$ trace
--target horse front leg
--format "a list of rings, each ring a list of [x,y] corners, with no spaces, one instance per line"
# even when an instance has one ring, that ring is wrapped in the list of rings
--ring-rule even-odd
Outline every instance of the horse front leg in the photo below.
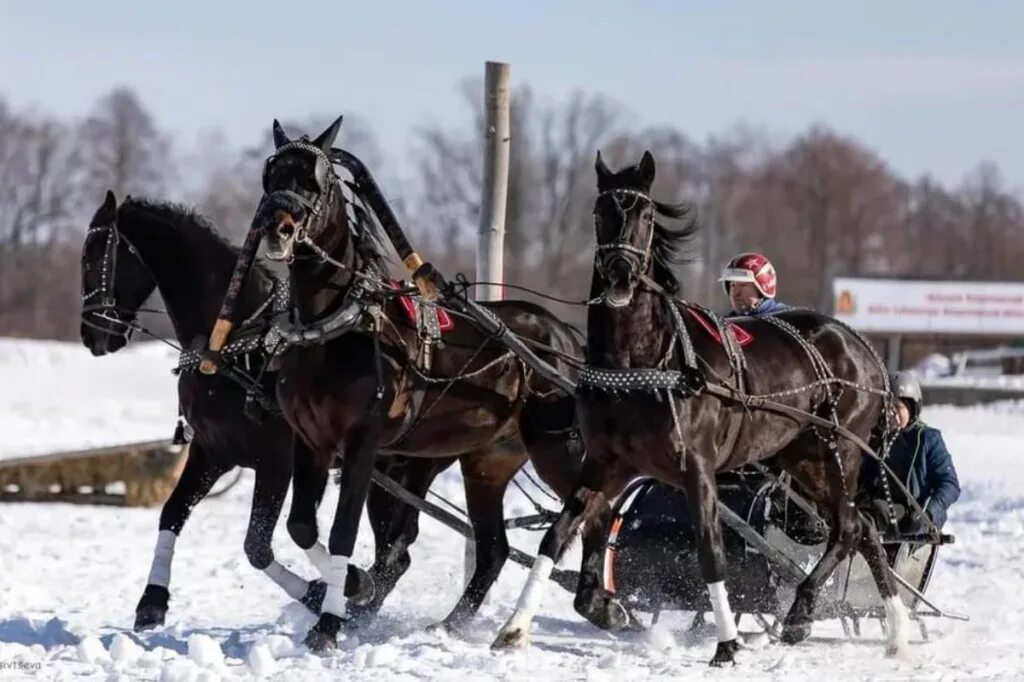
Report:
[[[378,429],[374,423],[365,423],[353,428],[345,442],[338,501],[329,541],[329,566],[324,576],[327,586],[319,620],[310,631],[305,640],[308,647],[315,652],[336,648],[336,636],[347,617],[347,601],[345,586],[350,560],[357,537],[362,510],[368,494],[378,442]]]
[[[293,496],[287,526],[289,534],[295,543],[303,550],[322,578],[330,571],[330,561],[327,549],[318,539],[318,527],[316,515],[327,485],[329,468],[320,465],[314,453],[296,436],[293,440]],[[345,591],[346,595],[355,604],[364,604],[374,598],[374,584],[368,573],[353,565],[348,568]],[[326,583],[321,579],[309,581],[306,593],[299,599],[311,612],[319,614],[326,594]]]
[[[190,446],[187,461],[175,487],[162,509],[159,521],[159,532],[146,588],[137,606],[134,628],[136,632],[163,625],[169,605],[169,585],[175,544],[194,507],[205,497],[219,478],[231,468],[221,460],[214,458],[201,442],[194,441]]]
[[[683,475],[683,483],[688,511],[693,522],[698,548],[698,559],[702,576],[706,584],[716,623],[718,644],[710,665],[719,666],[734,662],[735,654],[739,647],[737,639],[738,634],[735,619],[730,607],[725,583],[726,565],[724,545],[718,509],[718,500],[715,474],[709,464],[697,457],[688,457],[686,470]]]
[[[311,588],[308,582],[276,561],[272,547],[272,538],[292,476],[292,453],[267,448],[257,465],[255,484],[249,523],[244,545],[246,555],[253,567],[263,572],[289,595],[293,600],[303,600]]]

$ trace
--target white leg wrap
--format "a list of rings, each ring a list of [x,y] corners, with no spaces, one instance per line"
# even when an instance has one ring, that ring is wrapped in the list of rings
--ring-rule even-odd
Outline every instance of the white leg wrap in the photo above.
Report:
[[[517,610],[528,611],[531,620],[539,607],[548,580],[555,564],[551,558],[541,555],[535,560],[527,581],[517,603]]]
[[[322,613],[330,613],[341,618],[346,617],[346,609],[347,599],[344,594],[344,589],[346,580],[349,557],[332,554],[328,571],[324,574],[324,579],[327,585],[326,595],[322,607]]]
[[[325,546],[318,542],[305,551],[307,557],[322,577],[326,577],[331,565],[330,556]]]
[[[262,571],[285,591],[292,598],[298,600],[304,597],[308,589],[308,583],[300,577],[274,560]]]
[[[910,624],[906,608],[899,596],[895,595],[884,600],[884,605],[888,629],[888,641],[887,652],[891,655],[902,656],[908,654],[908,644]]]
[[[724,581],[707,584],[710,600],[713,610],[716,623],[718,642],[728,642],[736,639],[738,634],[733,613],[729,605],[727,592]]]
[[[150,572],[147,583],[167,588],[169,586],[172,561],[177,535],[169,530],[159,531]]]

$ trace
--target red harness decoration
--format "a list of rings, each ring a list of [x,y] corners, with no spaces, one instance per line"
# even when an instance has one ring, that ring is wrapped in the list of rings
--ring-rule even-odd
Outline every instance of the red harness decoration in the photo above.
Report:
[[[450,314],[445,310],[436,306],[428,306],[428,308],[433,309],[437,317],[438,328],[442,333],[454,329],[454,321]],[[399,300],[409,322],[415,327],[417,324],[417,306],[409,296],[405,295],[400,295]],[[399,289],[404,288],[403,283],[392,280],[389,284],[395,289]]]
[[[732,333],[736,341],[740,347],[745,347],[754,341],[754,336],[734,322],[726,322],[727,327]],[[697,312],[694,308],[686,307],[693,317],[708,333],[716,342],[722,345],[722,339],[716,328],[702,315]]]

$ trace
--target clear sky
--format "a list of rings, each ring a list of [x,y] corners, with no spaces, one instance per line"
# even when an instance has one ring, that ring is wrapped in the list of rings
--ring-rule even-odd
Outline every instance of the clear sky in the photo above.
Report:
[[[574,2],[441,0],[417,2],[258,2],[4,0],[0,5],[0,93],[17,108],[35,107],[63,116],[82,115],[97,96],[118,83],[136,88],[159,122],[189,145],[202,130],[220,126],[239,144],[259,138],[273,118],[351,111],[370,121],[386,153],[400,156],[409,146],[411,129],[425,121],[462,122],[464,111],[455,87],[463,76],[482,74],[485,60],[509,61],[514,83],[529,82],[543,97],[562,98],[577,88],[608,95],[625,104],[637,126],[672,122],[700,141],[742,120],[784,136],[819,120],[863,140],[906,176],[928,170],[952,184],[981,159],[996,160],[1013,187],[1024,187],[1024,1],[928,1],[786,2],[586,1]]]

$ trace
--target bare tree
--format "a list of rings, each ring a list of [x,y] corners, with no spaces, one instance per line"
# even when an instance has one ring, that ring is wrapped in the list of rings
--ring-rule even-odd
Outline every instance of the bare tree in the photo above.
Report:
[[[763,250],[772,259],[780,273],[787,300],[829,311],[831,307],[831,282],[833,277],[844,274],[866,274],[889,271],[891,262],[890,237],[898,232],[903,221],[906,204],[905,188],[878,157],[858,143],[816,126],[780,152],[769,156],[753,173],[750,187],[741,205],[745,250]]]
[[[152,117],[132,90],[122,87],[113,90],[99,99],[90,114],[80,126],[80,152],[82,156],[82,183],[85,197],[97,206],[105,191],[112,190],[120,201],[128,194],[159,196],[175,178],[169,138],[157,128]]]
[[[76,198],[70,178],[74,173],[75,154],[65,126],[49,118],[16,114],[0,99],[0,334],[23,336],[42,331],[48,335],[61,335],[67,331],[66,315],[77,319],[77,281],[54,275],[75,271],[75,262],[61,246],[75,230]]]
[[[186,194],[202,213],[210,218],[224,234],[237,241],[244,238],[263,192],[262,185],[263,162],[275,151],[269,122],[259,142],[240,150],[233,149],[221,132],[209,131],[201,137],[197,148],[190,156],[190,166],[198,171],[195,186]],[[367,123],[356,115],[346,114],[339,144],[359,157],[378,177],[383,157],[375,136]],[[332,122],[334,118],[324,115],[315,115],[298,122],[285,120],[282,125],[294,139],[304,134],[314,137]],[[385,189],[397,185],[382,180]]]
[[[991,161],[980,164],[969,173],[960,192],[966,211],[966,239],[972,248],[967,252],[974,256],[969,275],[983,278],[1002,277],[1016,278],[1024,275],[1024,267],[1021,263],[1022,245],[1024,238],[1024,212],[1020,203],[1003,189],[1003,180],[997,167]]]
[[[506,281],[555,292],[563,296],[583,298],[588,286],[593,234],[592,210],[595,178],[593,166],[596,149],[616,142],[622,117],[618,106],[607,98],[576,92],[561,104],[538,103],[528,87],[515,90],[512,97],[509,193],[506,220]],[[417,167],[420,193],[415,212],[420,233],[432,231],[441,257],[436,258],[450,268],[469,269],[473,265],[475,237],[480,215],[484,130],[482,84],[477,78],[462,83],[461,92],[473,125],[454,128],[428,126],[418,131]]]

